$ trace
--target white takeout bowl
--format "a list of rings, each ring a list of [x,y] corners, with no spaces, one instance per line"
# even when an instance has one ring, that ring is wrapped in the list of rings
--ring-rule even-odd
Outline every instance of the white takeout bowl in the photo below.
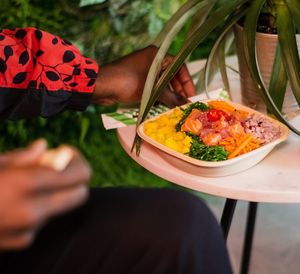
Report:
[[[289,129],[284,124],[272,118],[252,109],[237,103],[226,101],[237,109],[246,111],[250,114],[257,113],[263,116],[275,125],[279,126],[281,134],[278,138],[271,142],[256,149],[234,158],[222,161],[216,162],[204,161],[196,159],[178,152],[156,141],[144,133],[144,123],[155,120],[162,115],[168,114],[173,111],[173,109],[143,122],[137,129],[138,135],[145,141],[162,151],[161,156],[165,158],[169,163],[186,172],[200,176],[211,177],[219,177],[234,174],[245,170],[255,165],[265,158],[274,148],[277,145],[288,139]],[[215,100],[204,100],[201,102],[206,103]],[[188,106],[188,104],[182,107]]]

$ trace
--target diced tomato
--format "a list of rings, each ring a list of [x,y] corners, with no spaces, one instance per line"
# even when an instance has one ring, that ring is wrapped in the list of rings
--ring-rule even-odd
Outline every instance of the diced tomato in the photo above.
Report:
[[[199,135],[203,127],[201,122],[197,119],[193,119],[188,117],[185,121],[183,125],[181,127],[181,131],[187,132],[191,132],[196,135]]]
[[[214,122],[219,120],[222,116],[228,121],[230,120],[230,115],[225,112],[221,110],[213,109],[211,109],[207,111],[207,117],[209,121]]]
[[[207,113],[207,117],[209,121],[213,122],[218,121],[221,117],[221,115],[220,115],[218,110],[212,109],[210,110],[208,110]]]

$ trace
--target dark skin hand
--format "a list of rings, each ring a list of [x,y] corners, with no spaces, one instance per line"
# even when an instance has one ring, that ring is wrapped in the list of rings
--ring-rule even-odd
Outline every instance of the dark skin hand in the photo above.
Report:
[[[89,166],[79,152],[72,148],[74,157],[64,171],[57,171],[51,168],[42,166],[39,163],[40,156],[47,151],[45,142],[38,141],[29,147],[21,150],[11,152],[0,156],[0,180],[1,184],[0,199],[1,203],[0,212],[0,250],[13,249],[20,249],[29,245],[34,239],[37,232],[44,223],[50,218],[70,210],[82,204],[88,198],[88,188],[87,184],[91,175],[91,171]]]
[[[140,101],[148,72],[158,50],[155,46],[150,46],[138,51],[137,51],[109,64],[100,67],[99,74],[96,83],[95,91],[93,95],[92,102],[98,104],[102,104],[109,105],[115,103],[131,103]],[[180,69],[171,82],[172,90],[168,89],[163,93],[159,100],[170,107],[186,103],[188,97],[195,95],[196,90],[190,75],[185,65],[180,68]],[[166,69],[174,57],[168,56],[162,61],[162,71]]]

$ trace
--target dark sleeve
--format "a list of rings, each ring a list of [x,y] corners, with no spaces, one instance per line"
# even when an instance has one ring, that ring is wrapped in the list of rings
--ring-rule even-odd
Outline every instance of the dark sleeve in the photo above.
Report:
[[[98,71],[98,65],[92,60],[81,55],[80,51],[69,42],[54,35],[34,28],[20,28],[18,29],[5,29],[0,31],[0,119],[11,119],[13,120],[38,116],[49,117],[68,109],[83,111],[89,105]]]

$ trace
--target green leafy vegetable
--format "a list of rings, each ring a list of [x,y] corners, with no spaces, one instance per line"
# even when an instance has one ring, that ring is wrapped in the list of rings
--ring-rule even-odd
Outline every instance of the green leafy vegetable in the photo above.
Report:
[[[190,157],[200,160],[209,161],[214,161],[212,162],[227,160],[228,152],[221,146],[208,146],[203,143],[197,136],[189,134],[192,138],[192,141],[189,154]]]
[[[175,127],[176,129],[176,131],[180,131],[182,125],[186,119],[192,111],[194,109],[198,109],[202,111],[205,111],[209,109],[209,107],[205,104],[201,102],[196,102],[191,104],[187,107],[188,108],[183,109],[183,116],[180,120]]]

